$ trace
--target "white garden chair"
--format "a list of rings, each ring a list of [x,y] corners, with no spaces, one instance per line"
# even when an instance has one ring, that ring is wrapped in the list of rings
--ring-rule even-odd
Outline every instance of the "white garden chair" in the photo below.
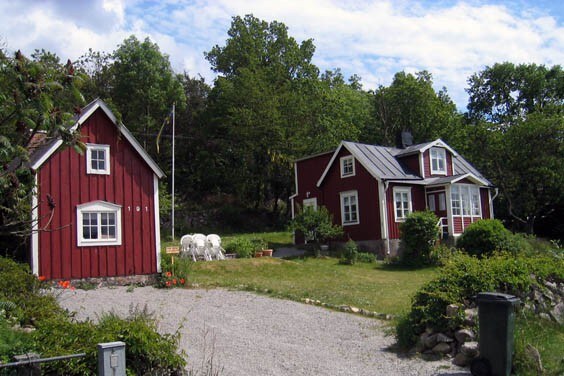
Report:
[[[225,251],[221,246],[221,239],[218,235],[214,234],[210,234],[208,235],[207,236],[208,248],[211,256],[217,260],[224,260],[225,256],[224,255]]]
[[[183,235],[181,238],[180,242],[181,248],[181,252],[180,256],[183,257],[191,257],[196,262],[196,258],[194,252],[194,243],[193,236],[191,235]]]
[[[207,247],[207,239],[205,235],[203,234],[193,234],[194,248],[196,255],[197,258],[200,257],[207,261],[211,261],[211,257],[209,254]]]

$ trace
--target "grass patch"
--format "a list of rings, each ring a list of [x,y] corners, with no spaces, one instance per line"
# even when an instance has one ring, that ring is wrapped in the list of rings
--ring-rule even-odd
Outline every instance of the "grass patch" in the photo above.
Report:
[[[537,375],[534,358],[527,349],[527,344],[537,349],[541,356],[544,370],[544,375],[564,375],[564,359],[562,356],[562,351],[564,344],[564,326],[551,321],[543,320],[529,314],[519,313],[516,318],[515,329],[515,349],[516,353],[514,366],[517,374],[522,375]]]
[[[436,276],[436,268],[412,270],[386,268],[382,263],[342,265],[334,258],[310,258],[290,260],[284,260],[273,258],[259,258],[257,259],[238,259],[215,262],[199,262],[191,265],[189,281],[204,287],[222,287],[251,290],[266,291],[275,296],[295,300],[306,298],[315,299],[332,305],[350,305],[381,313],[398,314],[408,309],[411,301],[411,297],[420,286]]]

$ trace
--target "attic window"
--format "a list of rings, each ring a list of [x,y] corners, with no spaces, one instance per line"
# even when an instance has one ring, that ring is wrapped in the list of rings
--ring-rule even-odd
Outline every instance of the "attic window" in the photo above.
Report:
[[[86,159],[87,167],[86,165],[87,174],[99,174],[110,175],[110,145],[87,144]]]
[[[445,149],[441,148],[431,148],[430,150],[431,170],[431,174],[446,175],[446,154]]]
[[[341,163],[341,177],[345,177],[354,176],[355,174],[355,168],[354,157],[351,155],[343,157],[340,159]]]

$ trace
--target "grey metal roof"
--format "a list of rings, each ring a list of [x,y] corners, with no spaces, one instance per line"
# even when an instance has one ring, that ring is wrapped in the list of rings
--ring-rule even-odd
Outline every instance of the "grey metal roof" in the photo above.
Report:
[[[349,142],[344,141],[343,144],[371,174],[381,179],[421,180],[421,177],[417,175],[395,157],[399,149],[389,147],[372,145]]]
[[[493,186],[493,184],[488,180],[476,169],[467,161],[453,150],[441,140],[434,140],[436,141],[411,146],[409,152],[404,149],[343,141],[340,146],[334,153],[333,157],[327,166],[325,171],[318,182],[318,186],[322,182],[329,169],[342,147],[345,147],[367,170],[371,175],[378,179],[393,181],[409,181],[410,183],[428,185],[449,184],[465,177],[474,178],[486,185]],[[424,150],[429,146],[438,142],[454,152],[452,157],[455,176],[441,177],[436,177],[424,179],[416,172],[412,171],[402,162],[400,157]]]

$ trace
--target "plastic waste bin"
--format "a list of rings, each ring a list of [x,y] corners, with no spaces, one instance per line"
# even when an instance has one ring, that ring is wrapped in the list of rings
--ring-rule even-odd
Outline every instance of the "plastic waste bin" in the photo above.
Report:
[[[475,376],[506,376],[510,375],[514,350],[515,307],[519,304],[520,299],[511,295],[493,292],[485,292],[477,294],[476,301],[478,305],[479,321],[479,341],[480,357],[475,359],[471,365],[471,373]]]

